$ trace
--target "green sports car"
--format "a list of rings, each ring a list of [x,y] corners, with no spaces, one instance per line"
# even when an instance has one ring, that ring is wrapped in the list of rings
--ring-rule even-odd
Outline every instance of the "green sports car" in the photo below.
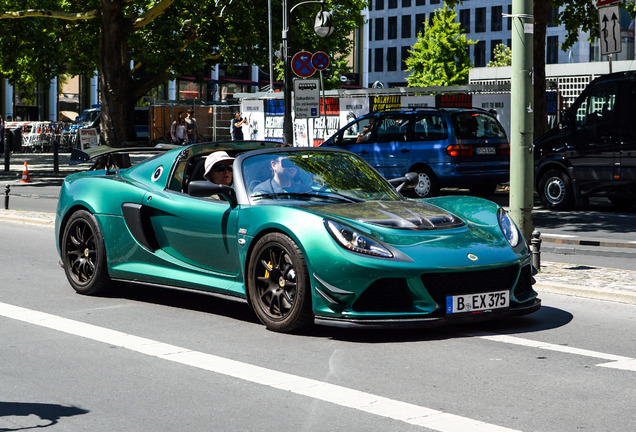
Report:
[[[264,142],[198,144],[170,150],[127,169],[112,168],[69,175],[61,188],[56,220],[56,243],[69,282],[79,294],[101,295],[122,281],[206,291],[244,298],[266,328],[282,332],[297,332],[313,323],[376,327],[416,327],[434,323],[470,321],[531,313],[539,309],[541,303],[532,287],[533,273],[528,246],[506,211],[493,202],[475,197],[450,196],[419,200],[404,199],[398,191],[416,176],[387,181],[355,154],[335,149],[280,147]],[[216,184],[205,179],[207,155],[223,150],[227,160],[218,170],[233,172],[232,185]]]

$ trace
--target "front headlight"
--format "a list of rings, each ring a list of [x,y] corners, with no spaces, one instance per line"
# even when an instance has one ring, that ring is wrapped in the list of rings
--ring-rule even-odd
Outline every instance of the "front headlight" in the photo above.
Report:
[[[327,229],[332,236],[340,245],[349,250],[360,253],[378,257],[390,258],[394,256],[390,251],[378,243],[364,236],[353,230],[338,223],[326,219],[324,222]]]
[[[503,233],[510,245],[514,248],[519,244],[520,236],[519,231],[516,225],[508,213],[504,209],[500,208],[498,212],[498,218],[500,227]]]

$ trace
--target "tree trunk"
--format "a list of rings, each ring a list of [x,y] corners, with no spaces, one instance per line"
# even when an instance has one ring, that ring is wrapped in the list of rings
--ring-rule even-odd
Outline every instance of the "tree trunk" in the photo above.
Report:
[[[130,21],[126,19],[122,12],[125,0],[102,0],[100,42],[100,54],[101,116],[101,143],[114,147],[122,147],[124,142],[136,140],[136,135],[134,121],[135,93],[133,89],[133,83],[130,73],[130,51],[125,39],[132,29]]]
[[[535,0],[533,9],[534,21],[533,56],[534,82],[534,137],[535,139],[544,133],[548,130],[546,93],[545,50],[547,22],[552,4],[552,0]]]

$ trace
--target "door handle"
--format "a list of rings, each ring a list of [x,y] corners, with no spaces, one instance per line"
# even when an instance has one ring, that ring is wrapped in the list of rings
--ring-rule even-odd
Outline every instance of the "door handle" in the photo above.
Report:
[[[364,155],[368,154],[368,151],[364,150],[363,150],[358,154]]]
[[[403,148],[399,151],[402,153],[407,153],[411,151],[407,148]]]

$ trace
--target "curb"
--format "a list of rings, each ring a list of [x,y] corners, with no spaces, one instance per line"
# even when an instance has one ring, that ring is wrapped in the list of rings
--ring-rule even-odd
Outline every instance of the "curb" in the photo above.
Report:
[[[542,234],[541,239],[546,242],[560,244],[571,245],[603,247],[614,248],[632,248],[636,249],[636,241],[618,241],[614,240],[608,241],[586,238],[564,238],[547,234]]]

